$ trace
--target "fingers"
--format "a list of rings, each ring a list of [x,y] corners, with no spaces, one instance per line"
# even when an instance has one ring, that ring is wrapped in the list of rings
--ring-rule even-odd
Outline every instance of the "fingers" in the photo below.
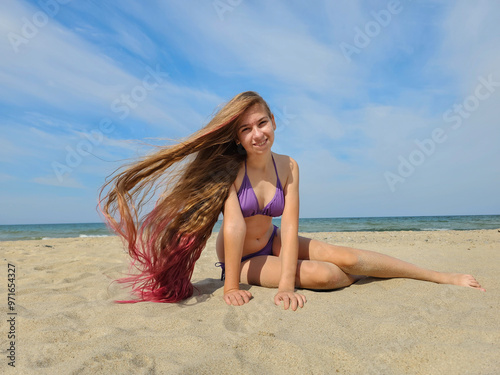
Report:
[[[298,307],[303,308],[305,303],[307,302],[305,296],[297,293],[295,293],[296,299],[294,299],[292,303],[292,308],[294,312],[297,308]]]
[[[303,308],[305,304],[307,301],[305,296],[300,294],[297,294],[298,297],[297,298],[299,307],[302,308]]]
[[[294,312],[299,308],[297,307],[303,308],[307,301],[305,296],[301,294],[293,292],[278,292],[274,298],[275,305],[280,305],[281,301],[283,304],[284,310],[288,310],[290,307]],[[251,293],[249,291],[241,290],[233,290],[224,294],[224,299],[226,304],[236,306],[241,306],[249,302],[252,297]]]
[[[229,292],[224,295],[224,299],[225,301],[228,305],[239,306],[244,305],[244,304],[249,302],[252,296],[250,292],[249,291],[241,290],[235,290]]]
[[[284,309],[287,310],[288,310],[288,309],[290,305],[290,301],[292,298],[288,296],[286,296],[281,299],[284,303]]]
[[[279,305],[281,301],[283,301],[284,309],[287,310],[290,306],[294,312],[298,307],[302,308],[307,301],[305,296],[298,293],[290,292],[280,292],[276,294],[274,300],[276,305]]]

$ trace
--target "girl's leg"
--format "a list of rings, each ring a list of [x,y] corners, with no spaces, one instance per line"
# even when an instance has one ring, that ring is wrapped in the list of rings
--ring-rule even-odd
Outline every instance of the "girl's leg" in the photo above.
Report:
[[[299,237],[299,259],[313,260],[327,262],[335,264],[343,271],[348,274],[363,275],[384,278],[395,278],[400,277],[428,281],[445,284],[451,284],[475,288],[483,290],[480,285],[473,276],[464,274],[439,272],[419,267],[415,265],[384,254],[341,246],[331,245],[323,242],[302,237]],[[275,242],[278,255],[281,247],[280,240],[280,232],[278,231]]]
[[[356,281],[361,277],[348,275],[334,264],[326,262],[306,260],[299,260],[295,278],[295,286],[299,288],[326,290],[336,289],[348,286]],[[242,283],[273,288],[278,288],[281,271],[281,258],[274,256],[257,256],[242,263],[240,279]]]

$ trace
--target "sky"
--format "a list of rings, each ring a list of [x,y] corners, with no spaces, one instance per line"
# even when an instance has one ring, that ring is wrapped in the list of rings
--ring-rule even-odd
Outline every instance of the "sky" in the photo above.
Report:
[[[174,1],[62,0],[5,0],[0,3],[0,224],[77,223],[103,221],[96,209],[98,193],[107,176],[122,165],[152,150],[147,144],[161,145],[188,135],[204,126],[219,106],[245,90],[257,91],[269,104],[278,124],[273,152],[293,156],[300,168],[300,217],[356,217],[500,214],[500,22],[500,2],[494,1],[283,1],[213,0]]]

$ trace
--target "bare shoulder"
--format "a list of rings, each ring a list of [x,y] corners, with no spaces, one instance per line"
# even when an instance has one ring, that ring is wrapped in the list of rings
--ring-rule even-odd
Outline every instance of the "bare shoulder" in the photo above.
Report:
[[[274,153],[273,154],[280,178],[281,179],[282,177],[284,181],[288,181],[292,175],[298,173],[298,165],[296,161],[291,157],[287,155],[283,155]]]
[[[245,164],[246,163],[242,162],[239,168],[238,173],[234,182],[233,185],[235,187],[236,191],[238,191],[243,181],[243,180],[245,173]]]
[[[299,167],[296,161],[291,157],[287,155],[278,154],[273,152],[273,156],[275,160],[278,169],[285,168],[291,171],[292,170]]]

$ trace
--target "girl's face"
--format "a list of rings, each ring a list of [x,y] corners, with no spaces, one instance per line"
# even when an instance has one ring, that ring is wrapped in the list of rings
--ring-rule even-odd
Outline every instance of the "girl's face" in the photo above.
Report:
[[[248,154],[260,154],[270,150],[274,140],[274,133],[276,126],[273,115],[269,116],[267,112],[262,105],[257,103],[248,109],[242,116],[237,132],[237,136],[238,140],[242,145]]]

